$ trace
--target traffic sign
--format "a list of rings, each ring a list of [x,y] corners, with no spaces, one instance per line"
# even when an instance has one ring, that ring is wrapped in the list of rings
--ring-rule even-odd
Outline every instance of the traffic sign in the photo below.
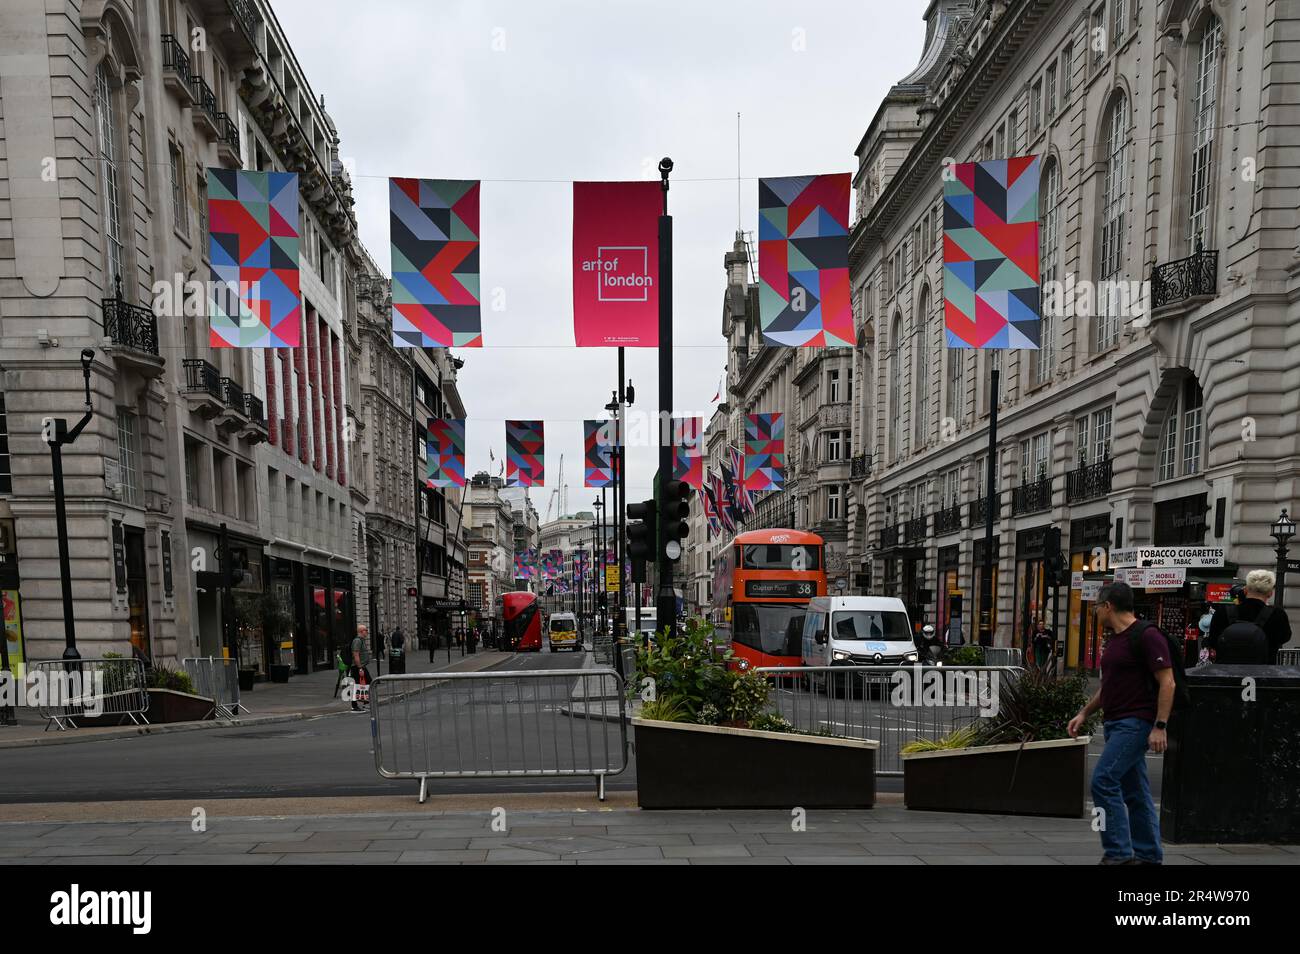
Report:
[[[616,565],[611,565],[605,567],[605,578],[606,590],[609,592],[619,592],[620,588],[620,568]]]

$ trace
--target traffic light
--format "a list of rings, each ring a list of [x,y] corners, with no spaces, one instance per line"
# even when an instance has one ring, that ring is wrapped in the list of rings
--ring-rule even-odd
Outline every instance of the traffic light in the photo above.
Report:
[[[660,518],[664,528],[664,542],[665,554],[669,560],[677,560],[681,554],[681,542],[689,533],[689,526],[687,522],[690,512],[691,486],[684,481],[678,480],[669,480],[664,484]]]
[[[1045,577],[1054,585],[1059,585],[1063,579],[1068,582],[1063,555],[1061,551],[1061,532],[1059,527],[1048,527],[1045,532],[1043,547],[1043,565]]]
[[[628,553],[634,565],[647,560],[653,560],[656,546],[657,532],[656,502],[651,499],[627,506],[627,518]]]

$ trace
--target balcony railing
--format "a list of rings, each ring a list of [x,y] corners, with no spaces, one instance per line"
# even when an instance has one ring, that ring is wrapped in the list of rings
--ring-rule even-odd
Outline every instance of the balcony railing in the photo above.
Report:
[[[221,377],[221,386],[226,405],[242,414],[246,414],[245,392],[241,385],[229,377]]]
[[[173,72],[178,76],[187,88],[191,86],[191,75],[190,58],[185,49],[175,36],[170,34],[165,34],[161,37],[163,49],[163,70]]]
[[[850,460],[850,475],[851,479],[860,479],[865,478],[869,475],[871,467],[871,456],[867,454],[853,456]]]
[[[240,136],[237,125],[226,112],[220,112],[215,116],[218,133],[218,139],[232,150],[235,155],[240,155]]]
[[[1105,496],[1111,491],[1113,466],[1111,458],[1105,458],[1092,464],[1081,465],[1078,469],[1067,473],[1066,502],[1071,503],[1086,501]]]
[[[1216,294],[1218,250],[1199,250],[1186,258],[1153,267],[1151,277],[1151,306],[1153,310],[1194,297]]]
[[[204,359],[186,358],[183,362],[186,382],[185,387],[186,392],[204,392],[219,400],[223,400],[222,380],[217,368]]]
[[[263,401],[251,393],[244,393],[244,410],[245,414],[252,422],[264,427],[266,426],[264,407]]]
[[[893,524],[882,528],[880,535],[880,548],[885,549],[897,546],[900,538],[900,524]]]
[[[981,527],[985,525],[987,520],[988,502],[988,497],[982,497],[973,501],[968,505],[969,521],[972,527]],[[1001,500],[1000,495],[994,498],[993,516],[996,521],[1000,516],[1000,506]]]
[[[256,43],[256,30],[257,18],[255,12],[255,7],[252,0],[228,0],[229,7],[234,18],[251,43]]]
[[[907,520],[904,525],[904,541],[909,544],[919,542],[925,539],[928,525],[928,518],[925,514]]]
[[[117,346],[159,357],[159,348],[156,316],[150,309],[128,303],[121,298],[119,290],[119,296],[102,300],[104,334]]]
[[[190,87],[194,102],[194,112],[204,114],[209,118],[215,129],[219,112],[217,106],[216,97],[214,92],[201,75],[191,75]]]
[[[940,509],[935,515],[934,521],[936,534],[942,534],[955,532],[961,529],[961,505],[954,503],[949,507]]]
[[[1013,489],[1012,496],[1012,511],[1013,515],[1032,513],[1050,509],[1052,500],[1052,482],[1050,477],[1045,477],[1034,481],[1023,484]]]

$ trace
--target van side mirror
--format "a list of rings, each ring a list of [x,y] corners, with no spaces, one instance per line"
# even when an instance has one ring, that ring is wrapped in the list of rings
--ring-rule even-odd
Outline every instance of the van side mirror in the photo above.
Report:
[[[825,645],[827,642],[827,632],[824,628],[817,631],[814,638],[816,643],[819,645]]]

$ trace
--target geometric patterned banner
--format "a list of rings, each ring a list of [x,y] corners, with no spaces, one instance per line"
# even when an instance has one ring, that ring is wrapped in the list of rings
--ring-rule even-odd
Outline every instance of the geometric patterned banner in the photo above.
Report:
[[[564,558],[562,550],[552,549],[542,554],[542,571],[544,579],[553,580],[563,575],[564,571]]]
[[[291,173],[208,168],[207,173],[210,275],[210,345],[216,347],[299,347],[301,321],[298,216],[298,176]]]
[[[744,461],[744,486],[747,491],[781,490],[784,480],[784,418],[781,412],[766,414],[747,414]]]
[[[698,491],[703,485],[703,426],[701,417],[673,418],[674,474],[674,479],[683,481]]]
[[[763,343],[770,346],[853,346],[855,338],[851,305],[848,260],[849,173],[759,179],[759,310]]]
[[[530,548],[523,551],[516,553],[514,557],[515,565],[514,579],[533,579],[536,574],[536,549]]]
[[[466,486],[465,467],[465,419],[447,419],[429,418],[428,424],[427,462],[426,467],[426,485],[431,488],[462,487]]]
[[[617,428],[617,421],[607,420],[584,420],[584,488],[603,488],[612,484],[615,475],[614,438]]]
[[[397,347],[482,347],[479,289],[479,181],[393,178],[389,180],[393,342]]]
[[[518,486],[523,487],[542,486],[544,482],[544,421],[506,420],[506,443],[507,447],[506,476],[507,486]]]
[[[943,284],[947,346],[951,348],[1039,349],[1041,319],[1038,222],[1039,157],[1029,156],[953,165],[953,174],[944,180],[944,219]]]

